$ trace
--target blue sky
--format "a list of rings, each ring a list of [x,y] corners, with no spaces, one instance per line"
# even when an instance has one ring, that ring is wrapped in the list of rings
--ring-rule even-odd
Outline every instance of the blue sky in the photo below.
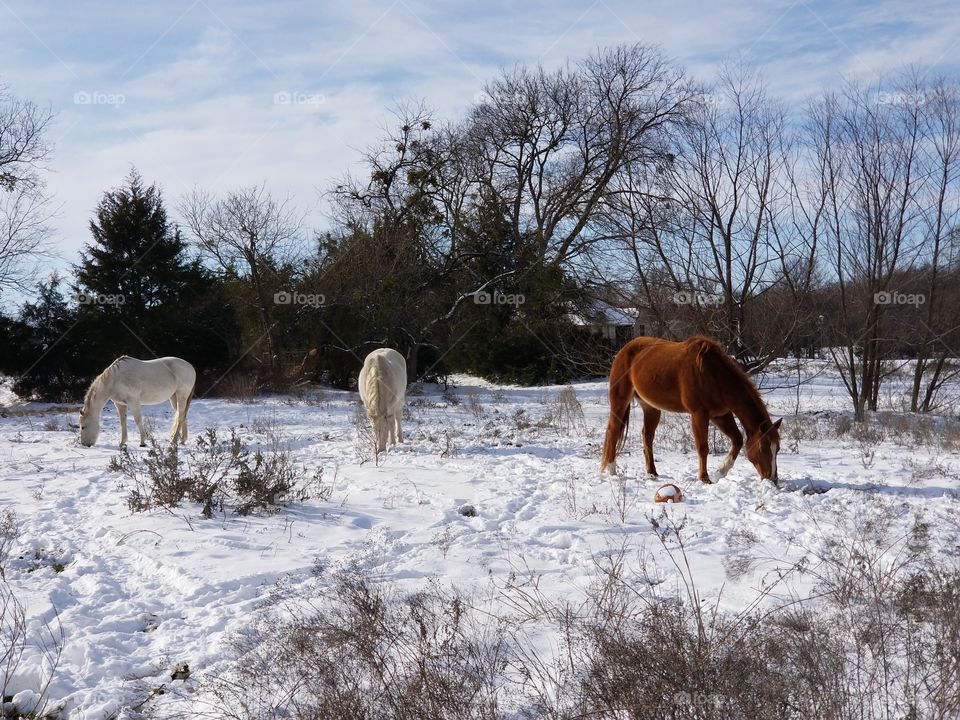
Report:
[[[59,208],[51,267],[70,265],[89,236],[87,225],[102,192],[120,183],[132,165],[162,187],[169,207],[194,184],[216,191],[263,181],[279,196],[291,195],[316,229],[325,228],[324,207],[318,193],[356,162],[359,151],[376,140],[397,101],[422,99],[444,119],[461,116],[501,66],[517,63],[556,65],[604,45],[627,42],[657,44],[696,78],[709,81],[722,61],[743,57],[760,70],[773,93],[801,107],[805,98],[846,78],[875,79],[911,63],[929,74],[956,74],[960,68],[960,12],[954,2],[840,2],[779,0],[753,3],[693,0],[619,0],[479,3],[357,0],[347,3],[175,1],[158,3],[0,0],[0,78],[15,94],[52,107],[57,115],[49,137],[55,146],[47,177]]]

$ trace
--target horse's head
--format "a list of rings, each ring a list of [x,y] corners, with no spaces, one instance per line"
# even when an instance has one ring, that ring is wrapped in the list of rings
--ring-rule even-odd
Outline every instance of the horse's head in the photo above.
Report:
[[[99,424],[99,418],[84,408],[80,412],[80,443],[87,447],[93,446],[97,441],[100,429]]]
[[[764,421],[757,430],[748,436],[745,448],[745,453],[748,459],[754,466],[760,475],[761,479],[769,479],[777,483],[777,456],[780,444],[779,428],[782,422],[782,418],[774,422]]]

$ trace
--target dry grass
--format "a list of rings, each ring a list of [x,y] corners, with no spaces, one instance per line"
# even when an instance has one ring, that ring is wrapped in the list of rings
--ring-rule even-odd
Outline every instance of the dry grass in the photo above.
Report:
[[[215,393],[230,402],[252,405],[259,391],[256,375],[248,372],[233,372],[222,379],[214,389]]]
[[[436,588],[406,596],[374,583],[358,569],[349,568],[317,583],[316,595],[307,602],[285,603],[262,613],[246,632],[234,637],[233,646],[237,661],[230,672],[213,677],[205,687],[203,709],[194,715],[227,718],[335,718],[341,720],[382,718],[492,720],[499,718],[499,679],[504,668],[506,644],[502,633],[485,621],[462,595]]]
[[[243,719],[284,717],[409,719],[603,718],[716,720],[950,718],[960,709],[960,569],[955,560],[933,559],[924,524],[918,521],[907,533],[896,537],[890,511],[870,511],[844,527],[823,528],[826,542],[798,563],[771,558],[747,529],[728,537],[729,569],[735,575],[771,563],[771,578],[739,612],[722,612],[715,601],[701,596],[685,550],[686,529],[663,514],[650,520],[662,548],[658,556],[639,554],[629,539],[596,559],[597,581],[580,600],[556,599],[541,591],[539,574],[525,565],[516,567],[493,605],[430,582],[421,591],[405,595],[352,566],[330,577],[320,573],[314,588],[300,597],[284,596],[279,606],[267,607],[234,643],[235,661],[230,671],[209,679],[194,700],[194,715]],[[803,575],[815,582],[810,594],[800,598],[786,592],[791,578]],[[433,541],[444,555],[455,541],[448,525]],[[548,646],[541,642],[545,631],[557,640]]]

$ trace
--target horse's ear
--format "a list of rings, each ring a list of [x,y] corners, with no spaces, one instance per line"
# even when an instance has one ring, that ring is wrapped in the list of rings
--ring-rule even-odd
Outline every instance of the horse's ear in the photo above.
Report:
[[[762,432],[760,436],[763,437],[774,431],[778,431],[782,423],[783,419],[784,418],[780,418],[764,431]]]

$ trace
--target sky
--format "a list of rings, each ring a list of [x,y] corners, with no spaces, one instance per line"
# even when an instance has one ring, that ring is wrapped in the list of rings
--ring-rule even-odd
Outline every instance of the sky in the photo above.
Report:
[[[694,77],[709,82],[724,61],[744,59],[760,71],[772,93],[801,109],[806,98],[849,79],[875,80],[910,65],[931,76],[960,72],[960,11],[954,2],[846,2],[842,0],[761,0],[749,3],[699,0],[491,1],[483,3],[355,0],[351,2],[221,2],[214,0],[175,0],[159,2],[0,0],[0,80],[17,96],[51,107],[56,116],[48,137],[54,149],[45,174],[57,209],[51,257],[43,271],[71,266],[90,237],[88,225],[101,194],[121,183],[132,167],[161,187],[171,215],[178,199],[196,185],[217,193],[264,181],[275,196],[288,197],[306,213],[308,226],[322,231],[329,225],[322,193],[357,164],[361,152],[381,138],[398,103],[423,100],[442,120],[462,117],[500,68],[518,63],[554,67],[608,45],[631,42],[658,46]]]

